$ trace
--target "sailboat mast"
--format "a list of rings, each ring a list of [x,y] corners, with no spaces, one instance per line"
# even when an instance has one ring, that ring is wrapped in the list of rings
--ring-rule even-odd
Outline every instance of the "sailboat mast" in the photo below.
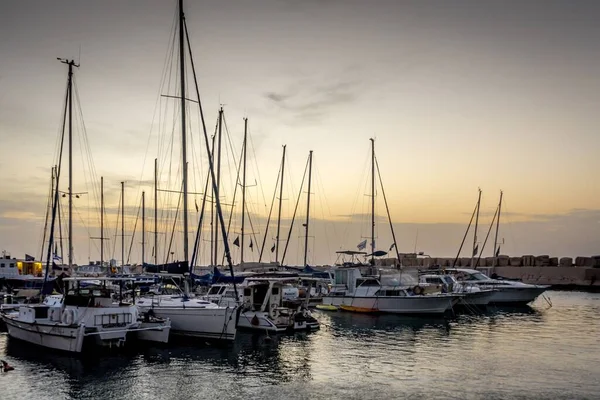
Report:
[[[498,217],[496,222],[496,226],[494,244],[493,265],[491,266],[495,267],[497,264],[497,254],[498,238],[499,226],[502,201],[503,193],[501,190],[500,194],[500,198],[498,206]]]
[[[186,263],[189,261],[188,256],[188,189],[187,162],[186,129],[186,114],[185,81],[184,33],[184,23],[183,0],[179,0],[179,42],[180,64],[180,77],[181,115],[182,147],[182,163],[183,185],[183,224],[184,244],[183,242],[184,260]]]
[[[103,266],[104,264],[104,258],[103,260],[104,252],[104,181],[102,176],[101,179],[101,202],[100,211],[101,215],[100,222],[101,226],[100,241],[100,258],[101,264],[99,265]]]
[[[281,167],[281,172],[279,196],[279,200],[278,219],[277,223],[276,244],[276,254],[275,262],[277,263],[278,261],[280,234],[281,215],[282,211],[282,195],[283,189],[284,173],[285,165],[286,145],[283,145],[283,151]]]
[[[69,110],[69,144],[68,148],[69,152],[69,174],[68,197],[68,267],[72,268],[73,263],[72,226],[72,194],[73,190],[72,173],[72,77],[73,73],[72,68],[74,64],[73,60],[68,62],[69,69],[68,73],[69,79],[68,89],[69,93],[69,102],[68,106]]]
[[[125,265],[125,260],[124,256],[125,248],[124,237],[125,239],[124,228],[124,181],[122,181],[121,184],[121,243],[122,261],[122,265]]]
[[[246,182],[246,178],[247,142],[247,118],[244,118],[244,130],[243,153],[243,167],[242,190],[242,211],[241,234],[241,247],[240,264],[243,264],[244,260],[244,238],[245,216],[245,202]]]
[[[372,146],[372,153],[371,157],[372,161],[371,194],[371,265],[375,264],[374,256],[375,248],[375,158],[374,139],[372,138],[370,139]]]
[[[482,192],[481,189],[477,189],[479,190],[477,206],[474,235],[473,242],[472,255],[471,259],[470,266],[472,269],[474,267],[474,263],[475,251],[477,247],[477,239],[478,223],[480,207],[481,195]]]
[[[312,158],[313,152],[312,149],[309,153],[309,161],[308,182],[307,205],[307,209],[305,227],[305,235],[304,258],[304,266],[307,266],[308,241],[309,233],[309,226],[310,206],[311,186],[312,164]]]
[[[217,142],[218,144],[217,167],[217,180],[216,184],[218,188],[220,186],[221,166],[221,156],[222,130],[223,110],[222,106],[219,111],[218,128],[218,138]],[[218,217],[215,221],[214,236],[214,265],[217,265],[218,261],[218,244],[219,226],[219,222]]]
[[[142,195],[142,268],[145,262],[145,193],[143,190]]]
[[[155,158],[154,167],[154,264],[158,266],[158,249],[157,245],[158,241],[157,216],[158,191],[157,183],[158,179],[158,171],[157,158]]]

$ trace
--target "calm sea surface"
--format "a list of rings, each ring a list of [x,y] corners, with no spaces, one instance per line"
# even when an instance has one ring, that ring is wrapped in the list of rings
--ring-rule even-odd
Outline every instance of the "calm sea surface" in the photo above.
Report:
[[[495,309],[481,315],[461,315],[454,318],[429,319],[319,312],[314,312],[322,323],[322,329],[315,333],[272,337],[269,341],[263,336],[240,334],[231,348],[218,348],[207,345],[152,348],[81,360],[51,353],[0,335],[0,357],[16,367],[14,371],[0,374],[0,399],[185,399],[202,398],[225,399],[392,399],[396,398],[451,399],[600,399],[600,294],[552,291],[546,294],[553,306],[541,298],[526,309]]]

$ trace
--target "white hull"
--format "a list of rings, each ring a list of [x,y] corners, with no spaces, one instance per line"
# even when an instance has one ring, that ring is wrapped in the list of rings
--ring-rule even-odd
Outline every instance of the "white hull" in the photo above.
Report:
[[[138,328],[139,330],[135,331],[134,333],[137,340],[160,343],[168,343],[171,326],[170,320],[164,320],[166,321],[154,322],[142,322]]]
[[[164,319],[170,319],[171,323],[171,333],[179,335],[198,337],[210,339],[225,340],[234,340],[236,332],[236,308],[209,308],[187,307],[189,308],[177,307],[155,306],[153,307],[140,307],[140,310],[145,311],[153,310],[155,316]]]
[[[370,297],[328,296],[324,297],[323,304],[338,306],[342,305],[361,309],[377,311],[386,313],[407,314],[442,314],[451,308],[458,301],[459,297],[454,295],[447,295],[445,296],[426,296]]]
[[[495,304],[499,305],[506,304],[520,304],[524,305],[533,301],[546,290],[546,287],[521,287],[517,286],[511,287],[501,287],[495,286],[496,290],[490,301],[490,304]]]
[[[8,334],[10,337],[48,348],[70,352],[79,353],[81,352],[85,335],[85,325],[71,326],[58,326],[58,324],[46,324],[21,322],[9,317],[2,315],[0,317],[6,323]]]
[[[484,307],[488,305],[492,299],[496,292],[492,290],[482,290],[484,291],[472,292],[465,292],[463,297],[460,299],[459,303],[460,305],[469,306]]]
[[[282,321],[274,320],[267,315],[266,313],[262,312],[247,311],[240,314],[240,317],[238,323],[238,328],[242,329],[253,330],[264,332],[266,331],[271,332],[283,332],[289,329],[289,321]],[[257,319],[253,319],[255,315]]]

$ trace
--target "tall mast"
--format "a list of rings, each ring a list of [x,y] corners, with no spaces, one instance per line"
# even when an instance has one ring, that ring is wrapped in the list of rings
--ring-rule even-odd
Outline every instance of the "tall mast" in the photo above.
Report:
[[[247,150],[247,118],[244,118],[244,130],[243,153],[243,168],[242,191],[242,211],[241,234],[241,249],[240,264],[243,264],[244,260],[244,237],[245,215],[245,203],[246,181],[246,164],[247,156],[246,158]]]
[[[502,201],[503,193],[501,190],[500,194],[500,198],[498,206],[498,215],[496,223],[495,237],[494,242],[493,266],[494,268],[497,264],[497,254],[498,236],[500,217]]]
[[[142,195],[142,269],[145,262],[145,193],[143,190]]]
[[[183,0],[179,0],[179,42],[180,64],[180,81],[181,85],[180,89],[181,103],[181,119],[182,141],[182,156],[183,190],[183,222],[184,242],[183,246],[184,256],[184,260],[187,264],[188,260],[188,193],[187,160],[186,137],[186,114],[185,81],[185,68],[184,45],[184,23]]]
[[[100,221],[101,225],[100,244],[100,256],[101,266],[105,265],[104,264],[104,257],[103,259],[104,253],[104,184],[103,177],[101,177],[101,205],[100,210],[101,216]]]
[[[125,265],[125,260],[124,256],[125,248],[124,240],[125,236],[124,225],[124,183],[122,180],[121,185],[121,243],[122,261],[122,265]]]
[[[72,171],[72,97],[73,75],[73,66],[78,67],[74,62],[74,60],[62,60],[60,61],[68,65],[68,97],[69,119],[69,144],[68,148],[69,152],[69,175],[68,196],[69,200],[68,205],[68,267],[71,268],[73,264],[73,248],[72,239],[73,235],[72,228],[72,196],[73,192]]]
[[[478,223],[480,207],[481,193],[481,189],[478,189],[479,193],[478,196],[477,209],[476,214],[475,227],[473,241],[472,255],[470,265],[471,268],[475,267],[474,266],[474,262],[475,252],[477,245],[477,237]]]
[[[158,266],[158,248],[157,246],[158,240],[157,217],[158,189],[157,185],[158,181],[158,171],[157,158],[155,158],[154,169],[154,264]]]
[[[309,153],[309,161],[308,182],[307,205],[307,209],[305,227],[305,235],[304,258],[304,266],[307,266],[308,241],[309,233],[309,223],[310,207],[311,185],[312,163],[312,158],[313,152],[312,149]]]
[[[374,255],[375,249],[375,159],[374,140],[372,137],[370,140],[372,144],[372,168],[371,191],[371,265],[375,265]]]
[[[222,106],[219,111],[218,128],[218,144],[217,167],[217,180],[216,184],[218,188],[220,186],[221,166],[221,156],[222,130],[223,110]],[[218,250],[219,222],[218,217],[215,221],[214,232],[214,256],[215,266],[218,262]]]
[[[281,174],[279,196],[279,202],[278,219],[277,223],[276,242],[276,256],[275,261],[277,264],[278,260],[279,249],[280,233],[281,215],[282,209],[282,197],[283,187],[284,173],[285,165],[286,145],[283,145],[283,151],[281,169]]]

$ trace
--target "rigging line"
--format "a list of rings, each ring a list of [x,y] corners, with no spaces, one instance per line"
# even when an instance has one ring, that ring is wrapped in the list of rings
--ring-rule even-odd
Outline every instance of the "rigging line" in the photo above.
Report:
[[[194,242],[194,246],[192,254],[191,262],[190,266],[194,266],[197,258],[199,244],[201,239],[202,228],[202,224],[204,215],[207,196],[208,186],[210,178],[210,173],[207,175],[204,192],[199,219],[198,221],[198,225],[196,233],[196,238]]]
[[[214,164],[212,163],[212,159],[209,158],[209,167],[211,174],[211,179],[213,183],[213,189],[217,195],[216,197],[217,215],[219,219],[219,225],[221,230],[227,261],[231,276],[235,277],[227,235],[224,224],[224,220],[219,197],[219,189],[215,181]],[[202,123],[205,142],[205,147],[208,152],[210,148],[208,137],[206,130],[206,126],[201,104],[197,78],[193,60],[192,52],[186,23],[185,22],[185,18],[181,18],[184,25],[190,61],[194,79],[194,81]],[[234,279],[233,283],[234,293],[237,304],[238,298],[239,300],[237,286]]]
[[[77,139],[83,141],[83,145],[80,151],[85,150],[85,155],[88,157],[84,157],[82,151],[82,161],[85,160],[88,164],[89,170],[87,171],[89,174],[88,178],[91,183],[91,188],[92,196],[96,204],[99,204],[99,189],[97,183],[97,174],[94,162],[86,126],[81,105],[81,102],[76,79],[73,79],[73,84],[75,92],[76,107],[79,112],[79,117],[78,119],[81,125],[81,133],[82,139]],[[86,190],[90,191],[87,179],[86,181]],[[100,222],[99,217],[95,222]],[[84,167],[84,177],[86,172]]]
[[[119,220],[120,215],[121,203],[122,199],[120,195],[119,196],[119,201],[117,211],[117,217],[115,226],[115,230],[113,238],[113,243],[112,254],[111,258],[114,259],[115,255],[116,245],[117,235],[120,219]]]
[[[471,218],[460,246],[458,252],[452,265],[454,267],[456,264],[460,255],[461,251],[465,241],[471,225],[474,217],[477,210],[477,203],[476,205]]]
[[[73,206],[74,210],[82,225],[85,229],[88,235],[88,238],[92,236],[92,234],[90,230],[90,227],[86,225],[84,220],[80,212],[79,211],[78,207],[74,204]],[[99,251],[98,245],[94,242],[95,249]]]
[[[282,163],[280,163],[280,166],[277,177],[276,184],[274,191],[268,216],[266,224],[266,227],[261,248],[259,255],[259,261],[258,259],[259,264],[262,260],[262,257],[267,237],[272,213],[276,197],[277,191],[280,185],[280,179],[281,175]]]
[[[231,211],[229,215],[229,218],[226,232],[229,236],[232,222],[235,210],[235,203],[237,191],[239,185],[240,175],[242,163],[242,156],[240,155],[235,178],[236,182],[234,186],[234,190],[233,194]],[[226,123],[225,123],[226,131],[229,132]],[[223,264],[224,262],[225,255],[223,255],[222,262]],[[223,114],[223,121],[225,122],[225,118]],[[232,144],[231,146],[231,150],[234,150]],[[228,134],[229,140],[230,138]],[[235,156],[234,159],[235,162]],[[231,139],[230,142],[231,143]]]
[[[391,232],[398,263],[400,262],[400,256],[393,226],[389,209],[386,195],[385,194],[383,183],[381,177],[381,175],[377,157],[375,157],[375,164],[376,164],[379,181],[385,205]]]
[[[498,212],[498,208],[497,206],[491,223],[485,238],[484,242],[480,251],[479,250],[479,255],[475,263],[474,269],[475,268],[476,270],[484,250],[491,231],[494,225]]]
[[[266,196],[265,198],[264,188],[261,177],[260,170],[257,160],[256,151],[253,141],[253,136],[250,131],[252,130],[249,127],[249,131],[250,143],[255,165],[256,171],[256,175],[258,175],[258,183],[261,191],[263,203],[264,205],[264,209],[265,213],[267,209]]]
[[[236,158],[237,151],[232,140],[232,136],[228,127],[227,121],[225,112],[223,115],[223,127],[224,125],[227,141],[229,145],[229,152],[226,151],[226,157],[233,159],[233,165],[239,164]],[[230,185],[234,186],[234,190],[236,189],[238,184],[239,178],[239,167],[235,177],[235,183],[231,181],[234,176],[230,171],[229,177],[230,179]],[[231,165],[231,161],[228,164],[229,168]],[[241,163],[241,155],[239,163]],[[228,193],[224,193],[225,196]],[[241,149],[239,153],[241,154]]]
[[[252,236],[254,239],[254,243],[258,244],[259,243],[256,238],[256,232],[254,229],[253,223],[251,217],[251,215],[248,209],[248,207],[246,207],[248,215],[247,215],[250,225],[252,232]],[[254,246],[253,246],[251,250],[253,253]]]
[[[360,195],[362,189],[361,188],[360,182],[366,182],[366,177],[367,165],[370,158],[370,151],[363,162],[362,172],[358,181],[360,183],[356,187],[356,189],[353,201],[351,205],[349,218],[347,218],[343,225],[342,242],[345,245],[349,239],[348,237],[349,233],[349,227],[355,224],[356,212],[358,206],[359,198],[364,202],[364,196]],[[362,237],[362,220],[359,226],[361,226],[360,231],[361,232],[360,236]],[[364,210],[364,203],[362,208]],[[364,219],[364,215],[362,218]]]
[[[47,281],[50,268],[50,261],[52,254],[52,250],[53,244],[56,249],[54,242],[55,216],[56,218],[57,208],[59,212],[59,227],[60,225],[60,214],[59,191],[59,187],[60,173],[62,165],[62,157],[64,145],[65,130],[66,124],[67,106],[70,96],[70,90],[69,90],[71,82],[68,80],[63,111],[62,126],[59,137],[60,137],[60,145],[56,154],[57,158],[56,166],[57,164],[56,183],[56,188],[53,195],[54,199],[52,203],[53,208],[52,211],[52,217],[46,263],[46,268],[44,276],[44,283],[48,282]],[[62,248],[62,237],[61,239],[61,250]]]
[[[166,255],[166,259],[165,264],[167,264],[169,255],[171,252],[174,235],[176,227],[179,210],[181,204],[182,194],[183,189],[179,194],[179,198],[178,200],[177,207],[173,223],[169,244]],[[183,187],[183,182],[182,185]]]
[[[51,178],[49,192],[45,214],[45,222],[42,234],[43,234],[41,241],[42,245],[41,244],[40,260],[43,261],[44,250],[46,238],[46,233],[48,229],[48,219],[50,215],[53,200],[54,182],[54,167],[52,167]]]
[[[127,264],[131,263],[130,262],[130,258],[135,237],[137,226],[138,221],[142,205],[141,204],[141,199],[140,201],[140,206],[139,206],[135,221],[130,244],[127,259]]]
[[[300,188],[296,204],[288,233],[284,250],[281,261],[281,265],[284,265],[285,255],[286,255],[291,236],[295,218],[298,207],[302,192],[302,190],[307,173],[310,160],[310,157],[307,161]]]

